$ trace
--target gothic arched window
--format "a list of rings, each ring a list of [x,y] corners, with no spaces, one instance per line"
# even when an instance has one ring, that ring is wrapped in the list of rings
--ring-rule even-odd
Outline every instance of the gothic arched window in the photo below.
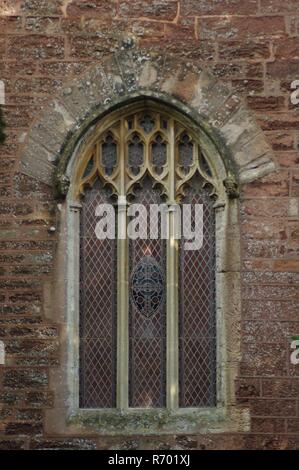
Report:
[[[80,278],[79,303],[79,408],[165,408],[169,409],[211,407],[217,405],[216,386],[216,318],[215,267],[216,260],[215,235],[215,207],[219,198],[219,180],[216,167],[206,156],[204,143],[200,141],[194,127],[185,124],[181,116],[153,103],[144,102],[124,109],[107,117],[97,126],[81,156],[75,164],[73,197],[80,203]],[[97,206],[107,204],[115,215],[114,238],[99,239],[96,228],[99,221]],[[177,232],[188,223],[191,231],[197,231],[195,205],[202,208],[202,244],[195,249],[185,249],[190,242],[185,236],[179,237]],[[138,214],[139,226],[148,231],[141,237],[128,237],[125,230],[134,219],[131,209],[133,204],[141,204],[145,211]],[[151,234],[151,223],[156,217],[158,236]],[[162,222],[166,225],[168,237],[161,237]],[[161,212],[151,211],[152,204],[161,205]],[[188,204],[189,212],[183,210]]]

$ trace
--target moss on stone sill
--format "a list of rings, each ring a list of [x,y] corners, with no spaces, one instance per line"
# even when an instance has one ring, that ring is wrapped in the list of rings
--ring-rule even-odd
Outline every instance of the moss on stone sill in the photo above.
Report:
[[[94,410],[81,410],[70,415],[68,419],[68,425],[92,428],[104,433],[115,434],[130,434],[138,433],[142,434],[178,432],[196,432],[199,428],[207,426],[207,419],[209,424],[218,422],[224,417],[220,414],[215,410],[207,411],[207,416],[203,417],[199,415],[197,411],[185,413],[173,413],[167,410],[141,411],[122,412],[118,411],[98,412]]]

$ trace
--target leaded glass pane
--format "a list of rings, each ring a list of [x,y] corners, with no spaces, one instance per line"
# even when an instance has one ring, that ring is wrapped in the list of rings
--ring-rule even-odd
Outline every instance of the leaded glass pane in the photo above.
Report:
[[[127,118],[127,125],[129,130],[133,129],[134,121],[134,116],[131,116]]]
[[[140,171],[140,167],[143,163],[144,157],[144,145],[138,133],[134,133],[131,137],[128,146],[128,163],[131,170],[133,174],[137,175]]]
[[[155,121],[153,117],[148,114],[146,114],[141,118],[140,122],[140,126],[144,131],[144,132],[148,134],[149,133],[155,128]]]
[[[105,169],[106,174],[109,176],[113,173],[114,168],[116,167],[117,161],[117,145],[113,136],[111,133],[108,133],[103,143],[102,144],[102,164]]]
[[[166,288],[165,280],[166,276],[166,247],[165,240],[153,239],[130,240],[129,248],[130,260],[129,270],[130,274],[129,319],[129,406],[134,407],[165,407],[165,378],[166,356],[166,306],[165,302]],[[134,202],[145,205],[149,211],[149,204],[157,204],[161,203],[159,194],[157,190],[152,189],[153,181],[148,179],[143,182],[141,191]]]
[[[84,172],[83,177],[84,178],[90,175],[93,169],[94,163],[94,157],[92,156],[87,164]]]
[[[89,160],[85,168],[80,188],[82,199],[80,249],[80,408],[116,408],[117,287],[120,289],[120,299],[126,299],[129,294],[129,345],[129,389],[124,391],[121,383],[118,390],[121,402],[129,394],[129,406],[139,408],[166,407],[166,309],[167,289],[179,304],[179,354],[179,385],[179,407],[201,407],[214,406],[216,402],[215,250],[215,226],[213,202],[198,173],[204,172],[207,177],[213,174],[196,141],[182,124],[167,113],[138,108],[138,112],[122,116],[101,134],[88,155]],[[126,193],[127,200],[145,205],[148,213],[150,204],[161,204],[161,195],[175,197],[176,190],[183,198],[182,204],[204,203],[204,227],[203,246],[197,251],[184,250],[184,238],[179,242],[178,265],[179,290],[167,285],[166,278],[167,261],[166,256],[166,240],[156,239],[129,240],[125,256],[122,243],[118,247],[118,240],[98,240],[95,234],[96,206]],[[128,278],[117,285],[117,246],[128,262]],[[119,308],[119,318],[126,318],[127,306]],[[120,370],[127,367],[126,359],[118,358]],[[175,247],[171,245],[168,251],[170,257],[176,257]],[[120,341],[127,341],[127,329],[121,333]],[[195,169],[196,165],[198,170],[190,183],[191,167]],[[167,166],[174,154],[176,167]],[[120,164],[122,154],[125,159],[125,166]],[[106,191],[108,180],[110,193]]]
[[[167,118],[165,118],[161,116],[160,119],[160,125],[162,129],[167,130],[168,126],[168,122]]]
[[[116,405],[115,391],[116,371],[116,303],[115,299],[116,285],[116,240],[98,240],[95,234],[96,219],[95,214],[96,205],[107,202],[107,197],[103,190],[99,189],[86,191],[86,195],[82,202],[80,237],[80,408],[110,408]]]
[[[216,395],[216,345],[215,302],[215,226],[213,202],[206,189],[202,188],[201,183],[197,181],[194,187],[188,190],[184,203],[193,204],[203,204],[203,245],[198,251],[184,250],[184,238],[180,244],[179,265],[180,269],[179,276],[180,285],[179,290],[179,377],[180,382],[179,401],[181,407],[207,407],[215,405]],[[194,210],[192,216],[192,223],[194,228]]]
[[[131,299],[134,306],[140,313],[148,318],[155,314],[163,302],[165,294],[165,280],[160,266],[152,256],[144,256],[135,267],[132,273],[131,280]]]
[[[188,173],[189,170],[193,162],[193,144],[192,140],[188,134],[186,133],[185,133],[181,136],[178,147],[179,151],[179,163],[184,172]]]
[[[156,171],[158,174],[162,173],[164,165],[166,164],[167,160],[167,144],[161,134],[159,134],[155,136],[154,140],[151,144],[151,154],[152,162],[154,166]]]
[[[208,164],[207,160],[205,159],[203,155],[201,155],[200,158],[200,165],[204,172],[210,177],[212,177],[212,173],[209,165]]]

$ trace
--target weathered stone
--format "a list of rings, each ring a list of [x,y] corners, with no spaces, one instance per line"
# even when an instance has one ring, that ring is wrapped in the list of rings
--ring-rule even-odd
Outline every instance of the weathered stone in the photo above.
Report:
[[[256,397],[260,396],[260,383],[259,379],[255,379],[247,378],[245,379],[237,379],[236,384],[236,396],[241,398],[248,397],[248,398],[252,397]]]
[[[64,58],[64,43],[63,38],[58,38],[45,36],[27,35],[25,36],[17,36],[10,39],[8,43],[8,55],[10,59],[20,60],[24,59],[28,60],[30,58],[37,60],[45,59],[58,58]]]
[[[201,19],[198,23],[198,36],[203,39],[226,40],[230,40],[235,39],[239,41],[244,38],[249,38],[253,39],[267,37],[283,35],[285,31],[285,24],[283,16],[271,16],[251,17],[249,22],[247,16],[238,16],[228,15],[222,17],[220,21],[218,17],[210,17]]]
[[[20,435],[18,436],[27,435],[33,435],[42,434],[42,430],[43,430],[42,424],[30,423],[20,423],[16,422],[18,423],[10,423],[6,426],[5,433],[5,434],[10,435]]]
[[[121,0],[119,6],[119,11],[121,16],[138,18],[139,17],[147,17],[152,19],[167,20],[171,21],[175,19],[177,12],[178,5],[176,0],[154,0],[150,2],[146,1],[138,0],[133,3],[127,0]]]
[[[116,15],[116,0],[112,0],[101,2],[103,1],[91,0],[71,0],[73,1],[64,2],[65,6],[64,10],[65,12],[65,16],[80,16],[80,15],[89,17],[100,16],[107,16],[111,17]]]
[[[251,428],[253,433],[261,433],[265,434],[266,433],[270,434],[277,433],[284,433],[286,430],[285,419],[277,418],[255,418],[257,417],[251,419]]]
[[[257,13],[258,8],[258,4],[257,0],[250,0],[245,3],[241,0],[227,0],[224,4],[222,0],[212,0],[208,2],[204,0],[184,0],[182,7],[182,13],[184,16],[191,15],[201,16],[202,15],[229,15],[233,14],[244,15],[253,14]]]
[[[244,346],[243,359],[241,363],[241,368],[240,372],[242,376],[249,376],[262,375],[265,377],[269,376],[272,377],[276,375],[285,376],[287,375],[287,355],[289,353],[285,350],[284,343],[264,343],[262,349],[260,344],[250,343]],[[270,406],[268,413],[271,413],[272,408]],[[262,406],[261,402],[259,406]]]
[[[32,356],[36,356],[41,357],[45,356],[47,357],[53,354],[57,353],[58,348],[59,346],[58,342],[38,340],[34,340],[26,339],[27,340],[15,341],[17,340],[7,342],[6,351],[7,354],[15,356],[16,355],[26,355],[27,358],[30,358]],[[39,361],[40,366],[41,365],[41,361]]]
[[[37,17],[45,15],[61,15],[61,0],[51,0],[51,3],[47,0],[23,0],[21,7],[21,12],[27,15],[36,15]]]
[[[35,408],[49,408],[53,407],[54,399],[54,393],[50,391],[39,391],[35,392],[28,392],[26,395],[25,404],[29,406],[31,406]]]
[[[33,439],[31,442],[30,449],[37,450],[53,450],[57,449],[64,450],[92,450],[96,448],[95,444],[92,440],[81,438],[83,439],[77,438],[71,439]]]
[[[248,197],[255,197],[264,196],[265,194],[269,197],[280,196],[288,196],[289,192],[289,173],[285,171],[278,171],[271,174],[253,182],[247,185],[244,189],[244,193]]]
[[[54,168],[55,168],[52,162],[55,163],[57,160],[57,156],[48,150],[40,144],[36,143],[31,138],[31,142],[28,143],[24,152],[20,168],[20,170],[22,173],[35,178],[45,183],[46,184],[51,185],[52,183]]]
[[[5,387],[16,389],[32,387],[38,388],[46,386],[48,382],[48,378],[46,372],[41,370],[25,370],[12,369],[10,370],[6,370],[4,374],[4,378],[3,382]]]
[[[27,443],[25,440],[17,439],[2,439],[4,438],[0,439],[0,450],[8,451],[21,450],[25,450],[27,447]]]
[[[265,41],[252,41],[247,40],[246,42],[232,41],[224,41],[220,43],[219,48],[219,55],[221,60],[234,61],[245,59],[257,60],[266,59],[270,59],[270,43],[266,43]]]

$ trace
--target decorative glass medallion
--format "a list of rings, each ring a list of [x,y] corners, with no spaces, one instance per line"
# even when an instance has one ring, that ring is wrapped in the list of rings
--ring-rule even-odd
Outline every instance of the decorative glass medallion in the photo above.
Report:
[[[164,296],[164,277],[161,268],[154,258],[150,256],[145,256],[138,263],[133,271],[131,278],[131,299],[135,306],[141,314],[149,318],[157,311],[163,302]]]

